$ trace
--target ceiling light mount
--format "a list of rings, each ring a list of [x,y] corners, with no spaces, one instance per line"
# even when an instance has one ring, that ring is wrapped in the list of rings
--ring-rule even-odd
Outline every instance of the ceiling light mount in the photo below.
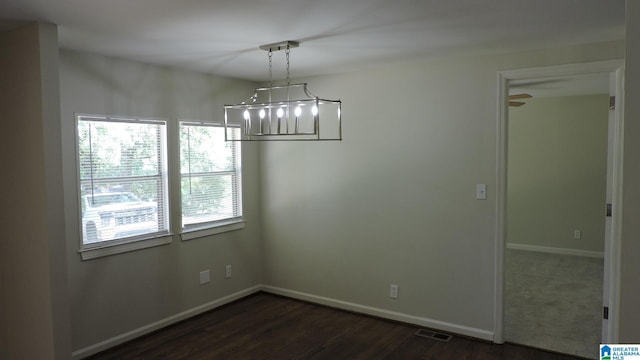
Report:
[[[341,121],[341,101],[320,98],[309,91],[306,83],[290,84],[290,49],[298,47],[299,43],[295,41],[285,41],[263,45],[258,48],[268,51],[269,69],[269,86],[256,88],[253,95],[247,100],[235,105],[225,105],[224,109],[225,141],[279,141],[286,140],[290,141],[311,140],[342,140]],[[274,85],[272,77],[272,52],[286,50],[286,85]]]
[[[289,41],[285,41],[269,44],[259,46],[259,49],[272,52],[289,49],[295,48],[299,47],[299,42],[288,40]]]

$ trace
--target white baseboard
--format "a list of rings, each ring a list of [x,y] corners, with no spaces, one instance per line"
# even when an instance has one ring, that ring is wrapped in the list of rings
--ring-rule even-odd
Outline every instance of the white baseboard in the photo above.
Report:
[[[202,305],[152,323],[75,351],[71,354],[73,360],[79,360],[162,328],[242,298],[257,292],[262,291],[345,310],[402,322],[485,340],[493,341],[494,332],[441,321],[387,310],[325,297],[310,294],[267,285],[258,285],[240,291]]]
[[[310,294],[271,286],[263,285],[260,289],[266,292],[293,298],[344,310],[370,315],[378,317],[412,324],[443,331],[490,341],[493,341],[494,331],[484,330],[422,317],[415,316],[373,307]]]
[[[569,255],[588,257],[599,258],[604,258],[604,253],[602,252],[581,250],[564,248],[560,248],[539,246],[522,244],[511,243],[507,243],[506,247],[509,249],[531,251],[544,252],[549,253]]]
[[[81,359],[115,346],[134,339],[141,336],[194,316],[250,295],[261,290],[261,285],[251,287],[210,302],[185,311],[133,330],[98,343],[72,352],[72,359]]]

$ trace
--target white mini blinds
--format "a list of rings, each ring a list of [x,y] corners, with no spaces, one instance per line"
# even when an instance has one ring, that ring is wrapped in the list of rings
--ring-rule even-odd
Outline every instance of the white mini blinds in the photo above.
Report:
[[[161,120],[105,117],[77,115],[77,146],[79,177],[79,197],[80,201],[83,249],[148,239],[168,234],[169,222],[166,134],[166,122]]]
[[[210,123],[181,121],[179,126],[180,146],[180,158],[182,221],[183,230],[187,231],[201,229],[242,220],[241,176],[241,150],[240,143],[236,142],[225,141],[225,129],[223,125]],[[232,136],[239,137],[239,129],[232,129]]]

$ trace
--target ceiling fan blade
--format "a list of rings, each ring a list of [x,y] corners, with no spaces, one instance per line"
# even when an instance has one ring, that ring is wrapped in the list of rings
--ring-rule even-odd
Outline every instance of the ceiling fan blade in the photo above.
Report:
[[[509,100],[523,99],[527,99],[532,98],[532,95],[524,93],[520,93],[522,94],[518,94],[510,95],[508,96]]]
[[[509,106],[515,107],[519,107],[525,105],[525,102],[511,101],[509,101]]]

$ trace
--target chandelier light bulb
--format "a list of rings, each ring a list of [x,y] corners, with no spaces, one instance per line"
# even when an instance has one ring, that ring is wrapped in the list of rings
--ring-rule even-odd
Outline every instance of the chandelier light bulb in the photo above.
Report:
[[[315,105],[314,105],[311,110],[313,116],[316,116],[318,113],[318,107]]]
[[[245,120],[249,120],[250,118],[250,114],[248,110],[245,110],[243,114]]]
[[[277,111],[277,116],[278,118],[282,118],[284,114],[284,110],[282,108],[278,108]]]
[[[264,119],[264,118],[266,114],[264,109],[262,109],[259,111],[259,115],[260,119]]]
[[[295,108],[294,112],[296,117],[300,117],[301,113],[302,115],[302,110],[300,106],[299,106]]]

